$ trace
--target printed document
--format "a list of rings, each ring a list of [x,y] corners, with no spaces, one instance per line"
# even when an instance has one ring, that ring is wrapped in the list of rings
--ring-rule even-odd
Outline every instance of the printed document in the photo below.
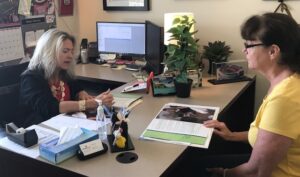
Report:
[[[206,106],[194,105],[171,103],[167,103],[169,104],[164,105],[160,111],[156,116],[151,122],[141,136],[142,139],[155,140],[169,143],[182,144],[189,146],[208,148],[211,137],[213,132],[213,128],[207,128],[203,125],[203,121],[217,119],[219,111],[219,107],[210,107]]]

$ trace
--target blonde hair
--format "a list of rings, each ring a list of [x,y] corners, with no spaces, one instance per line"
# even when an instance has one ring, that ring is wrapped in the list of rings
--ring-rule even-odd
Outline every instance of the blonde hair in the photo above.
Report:
[[[57,30],[58,29],[50,29],[43,34],[38,41],[33,55],[30,61],[28,68],[31,70],[37,69],[41,69],[44,70],[45,78],[47,80],[51,78],[54,74],[57,69],[57,58],[59,53],[62,48],[63,44],[64,41],[68,39],[72,42],[74,47],[75,47],[75,38],[71,35],[65,32]],[[72,78],[74,77],[74,70],[75,60],[73,59],[71,65],[66,72],[66,75]]]

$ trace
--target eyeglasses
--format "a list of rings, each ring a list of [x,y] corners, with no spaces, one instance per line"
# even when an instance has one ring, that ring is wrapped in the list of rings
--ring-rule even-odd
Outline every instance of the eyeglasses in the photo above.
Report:
[[[244,43],[244,45],[245,49],[252,48],[252,47],[266,45],[262,43],[254,44],[250,44]]]

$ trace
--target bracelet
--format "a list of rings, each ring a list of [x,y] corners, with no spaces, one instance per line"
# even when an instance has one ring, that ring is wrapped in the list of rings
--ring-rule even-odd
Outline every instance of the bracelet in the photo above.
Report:
[[[86,100],[80,100],[78,103],[79,107],[79,111],[85,111],[86,109]]]
[[[223,170],[223,177],[226,177],[226,173],[228,169],[226,168],[224,169]]]

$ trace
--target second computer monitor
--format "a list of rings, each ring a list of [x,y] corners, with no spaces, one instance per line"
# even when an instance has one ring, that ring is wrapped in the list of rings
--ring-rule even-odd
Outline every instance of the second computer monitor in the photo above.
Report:
[[[155,75],[156,75],[161,73],[163,69],[163,65],[161,64],[163,61],[164,55],[163,32],[163,28],[149,21],[146,21],[146,57],[145,55],[146,63],[145,69],[149,72],[153,71]]]
[[[117,56],[132,57],[145,57],[145,47],[146,43],[145,34],[145,23],[118,22],[96,22],[97,29],[97,33],[98,53],[111,53],[119,55]]]

